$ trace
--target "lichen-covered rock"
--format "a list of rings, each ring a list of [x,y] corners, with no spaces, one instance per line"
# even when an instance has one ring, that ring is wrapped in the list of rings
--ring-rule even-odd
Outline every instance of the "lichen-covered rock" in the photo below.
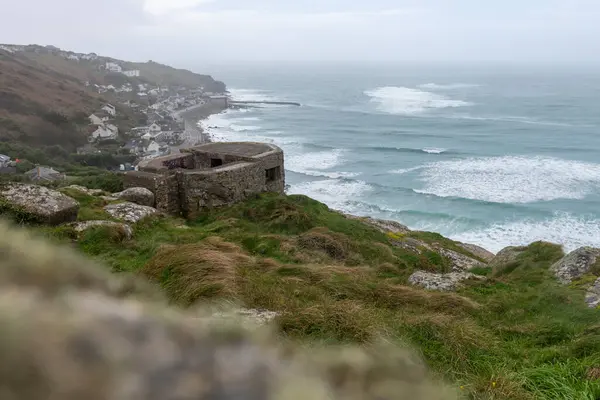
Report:
[[[97,220],[87,221],[76,222],[69,225],[78,233],[82,233],[92,228],[100,226],[108,227],[117,230],[122,233],[124,238],[127,240],[131,239],[133,235],[133,230],[129,225],[112,221]]]
[[[590,271],[600,256],[600,249],[589,247],[582,247],[575,250],[564,257],[551,266],[551,270],[556,276],[559,281],[564,284],[567,284],[581,277]]]
[[[115,193],[111,196],[117,198],[131,202],[137,204],[145,206],[153,207],[155,203],[155,197],[152,191],[146,188],[138,187],[132,187],[118,193]]]
[[[65,189],[69,189],[76,190],[85,194],[92,196],[98,196],[103,195],[104,191],[100,189],[90,189],[83,186],[77,185],[69,185],[71,186],[66,186]]]
[[[104,210],[112,217],[116,219],[131,223],[136,223],[145,218],[149,216],[154,215],[159,212],[154,208],[133,203],[129,202],[124,202],[122,203],[110,204],[104,207]]]
[[[483,260],[488,263],[492,261],[495,256],[495,254],[479,246],[472,244],[468,243],[456,242],[457,245]]]
[[[424,365],[415,354],[386,342],[359,346],[337,346],[310,348],[280,341],[268,328],[248,329],[234,320],[209,323],[199,320],[200,312],[169,307],[164,299],[154,295],[155,289],[136,280],[112,275],[107,270],[66,248],[58,248],[44,241],[32,239],[20,229],[0,224],[0,324],[3,328],[0,340],[0,355],[3,363],[0,372],[2,400],[79,399],[144,400],[216,399],[275,400],[303,399],[320,400],[438,400],[459,398],[456,391],[431,380]]]
[[[598,278],[595,282],[587,291],[585,299],[587,305],[591,308],[596,308],[600,307],[600,278]]]
[[[417,271],[410,276],[408,280],[410,284],[422,287],[429,290],[442,291],[455,291],[462,287],[462,282],[472,279],[482,280],[486,278],[470,273],[464,272],[455,272],[444,274],[432,273],[424,271]]]
[[[10,183],[0,184],[0,213],[7,212],[13,215],[16,219],[25,221],[52,225],[56,225],[67,222],[76,221],[79,209],[79,203],[75,200],[55,190],[42,186],[20,183]]]
[[[487,265],[482,262],[476,259],[449,249],[438,247],[435,249],[443,256],[450,260],[452,267],[452,272],[462,272],[470,270],[477,267],[484,267]]]
[[[235,310],[219,311],[212,313],[207,317],[204,317],[203,320],[219,321],[224,320],[235,320],[247,327],[258,327],[271,323],[280,313],[266,310],[248,309],[237,309]]]
[[[499,252],[496,255],[489,263],[488,266],[492,267],[494,276],[500,273],[504,270],[505,266],[506,267],[518,260],[519,255],[523,253],[524,247],[510,246],[503,249]]]

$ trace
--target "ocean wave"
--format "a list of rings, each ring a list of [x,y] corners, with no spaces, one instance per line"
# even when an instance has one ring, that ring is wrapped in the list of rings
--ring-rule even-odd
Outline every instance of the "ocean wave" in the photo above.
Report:
[[[423,169],[426,166],[415,166],[417,167],[404,168],[392,170],[389,171],[389,173],[394,174],[398,174],[400,175],[416,171]]]
[[[228,90],[230,95],[234,100],[241,101],[276,101],[279,99],[271,92],[266,90],[256,89],[229,88]]]
[[[261,127],[259,126],[255,126],[249,125],[247,126],[235,124],[230,124],[229,127],[231,129],[234,131],[238,132],[251,131],[256,131],[261,129]]]
[[[325,172],[329,173],[333,173],[337,171],[325,171],[342,165],[344,161],[343,157],[346,150],[342,149],[335,149],[329,151],[309,152],[307,153],[299,151],[298,153],[287,156],[286,163],[286,168],[294,172],[301,173],[308,175],[315,176],[323,175]]]
[[[431,154],[440,154],[444,153],[449,154],[460,154],[457,152],[449,151],[449,149],[443,148],[428,147],[422,148],[411,148],[399,147],[377,146],[373,146],[371,147],[359,147],[356,149],[367,150],[371,150],[383,152],[414,153],[420,154],[424,153]]]
[[[435,90],[450,90],[468,88],[473,88],[482,86],[478,84],[464,83],[459,83],[441,84],[431,83],[422,84],[417,86],[424,89]]]
[[[597,247],[600,242],[600,220],[593,217],[577,216],[567,213],[556,213],[553,217],[542,220],[527,219],[519,221],[497,223],[492,226],[450,235],[451,239],[477,244],[491,251],[497,252],[507,246],[526,245],[539,240],[547,241],[563,245],[565,251],[569,252],[583,246],[590,246]]]
[[[365,94],[371,98],[371,102],[377,105],[379,110],[390,114],[407,115],[417,115],[430,110],[470,106],[472,103],[460,100],[454,100],[442,95],[416,89],[405,87],[381,87],[373,90],[365,91]]]
[[[452,115],[447,115],[443,118],[456,119],[470,120],[477,121],[482,121],[503,122],[527,124],[532,125],[549,126],[572,127],[590,127],[594,125],[580,125],[560,122],[550,121],[546,121],[528,117],[518,116],[476,116],[465,114],[456,114]]]
[[[358,181],[334,179],[327,179],[300,183],[291,186],[287,193],[292,194],[303,194],[326,204],[334,209],[353,214],[360,213],[362,206],[355,199],[367,194],[373,190],[372,186],[363,181]]]
[[[500,203],[524,203],[562,199],[582,199],[600,189],[600,164],[581,162],[548,157],[502,156],[504,157],[487,157],[435,162],[421,167],[420,179],[426,184],[423,188],[414,190],[418,193],[435,195],[441,197],[458,197]]]

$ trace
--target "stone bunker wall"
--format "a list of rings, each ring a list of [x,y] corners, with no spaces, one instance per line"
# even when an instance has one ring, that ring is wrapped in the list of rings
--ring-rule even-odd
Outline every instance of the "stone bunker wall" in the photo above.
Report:
[[[141,163],[139,167],[140,171],[132,171],[125,173],[125,187],[145,187],[155,194],[157,210],[171,214],[191,217],[202,209],[229,205],[237,203],[255,194],[266,192],[283,193],[285,185],[284,156],[281,149],[272,145],[253,143],[238,144],[240,154],[231,153],[231,148],[224,145],[222,149],[216,144],[205,145],[184,150],[179,154],[162,157]],[[219,152],[219,150],[228,150],[228,152]],[[266,150],[261,152],[256,150]]]

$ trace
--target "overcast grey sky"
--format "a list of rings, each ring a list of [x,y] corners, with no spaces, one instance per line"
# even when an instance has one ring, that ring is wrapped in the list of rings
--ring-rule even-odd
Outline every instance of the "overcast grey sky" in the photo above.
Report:
[[[149,59],[184,64],[204,62],[297,60],[344,61],[378,61],[455,62],[491,61],[547,63],[564,62],[600,63],[600,0],[248,0],[0,0],[1,15],[0,42],[52,44],[76,51],[97,53],[126,59],[145,60]]]

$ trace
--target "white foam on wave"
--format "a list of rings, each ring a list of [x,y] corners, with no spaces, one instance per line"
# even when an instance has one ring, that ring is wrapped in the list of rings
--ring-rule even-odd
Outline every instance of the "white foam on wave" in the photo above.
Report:
[[[358,198],[367,194],[374,189],[364,181],[343,181],[336,179],[321,180],[309,182],[305,182],[294,185],[292,185],[288,191],[289,194],[303,194],[326,204],[334,209],[349,213],[356,213],[361,211],[360,206],[354,201]]]
[[[468,88],[472,88],[478,87],[482,86],[478,84],[466,83],[458,83],[442,84],[430,83],[419,85],[420,88],[431,90],[450,90]]]
[[[445,197],[456,197],[502,203],[523,203],[561,199],[582,199],[600,189],[600,164],[582,162],[546,157],[502,156],[504,157],[487,157],[435,162],[424,166],[420,179],[425,183],[425,187],[415,192]]]
[[[416,166],[418,167],[403,168],[389,171],[389,173],[394,174],[400,174],[400,175],[415,171],[419,170],[424,168],[424,166]]]
[[[334,179],[341,178],[350,178],[358,176],[357,173],[338,171],[327,171],[327,170],[340,166],[344,163],[344,155],[347,151],[343,149],[335,149],[330,151],[310,152],[305,152],[300,149],[296,151],[287,156],[286,161],[286,169],[294,172],[312,176],[322,176]]]
[[[429,110],[469,106],[472,104],[465,101],[451,99],[443,95],[406,87],[381,87],[374,90],[366,91],[365,94],[371,98],[371,102],[377,105],[380,111],[392,114],[407,115],[414,115],[423,113]]]
[[[477,244],[495,253],[507,246],[527,245],[535,241],[542,240],[563,245],[565,250],[569,252],[583,246],[600,247],[600,220],[591,218],[578,217],[565,213],[557,213],[554,217],[540,221],[526,220],[495,224],[488,228],[465,232],[449,236],[454,240]]]
[[[422,151],[429,154],[439,154],[443,153],[447,151],[447,149],[441,148],[423,148]]]

